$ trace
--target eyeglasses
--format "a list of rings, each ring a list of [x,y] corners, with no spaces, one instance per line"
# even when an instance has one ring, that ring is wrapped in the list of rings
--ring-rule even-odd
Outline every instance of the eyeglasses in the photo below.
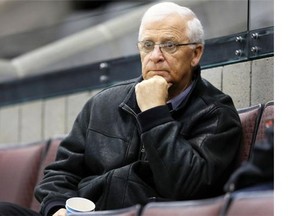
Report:
[[[194,45],[199,44],[195,42],[191,43],[177,43],[170,41],[163,43],[156,44],[155,42],[151,41],[140,41],[138,42],[139,46],[139,50],[144,52],[145,53],[149,53],[153,51],[155,47],[155,45],[158,45],[161,51],[163,52],[163,51],[167,53],[171,54],[177,51],[177,49],[179,46]]]

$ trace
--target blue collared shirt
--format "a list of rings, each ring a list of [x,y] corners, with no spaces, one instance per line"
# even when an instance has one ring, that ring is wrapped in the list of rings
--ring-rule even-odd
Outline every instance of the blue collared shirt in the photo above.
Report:
[[[167,103],[170,103],[172,105],[172,109],[175,110],[187,96],[190,91],[192,88],[194,82],[192,82],[186,89],[177,96],[168,101]]]

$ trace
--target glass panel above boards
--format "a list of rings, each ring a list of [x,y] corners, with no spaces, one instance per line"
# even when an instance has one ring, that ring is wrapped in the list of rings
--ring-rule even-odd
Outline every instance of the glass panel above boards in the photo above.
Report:
[[[252,30],[264,28],[274,26],[274,0],[249,0],[249,30]]]
[[[194,11],[202,23],[205,33],[205,39],[209,39],[214,38],[225,36],[241,32],[247,31],[248,11],[248,0],[211,0],[191,1],[187,1],[181,0],[183,1],[173,1],[175,2],[179,2],[179,4],[183,3],[184,4]],[[190,2],[189,6],[187,2]]]
[[[68,69],[98,62],[138,55],[137,43],[139,26],[143,13],[152,5],[160,1],[147,0],[129,1],[108,1],[103,5],[98,6],[89,4],[89,11],[86,4],[80,8],[71,5],[71,1],[62,1],[58,4],[52,4],[50,0],[36,5],[29,1],[25,4],[21,1],[6,1],[6,4],[14,3],[10,7],[6,6],[0,13],[0,24],[1,28],[0,37],[0,59],[3,63],[0,70],[4,71],[13,62],[17,62],[17,68],[11,67],[15,74],[31,75]],[[200,19],[204,28],[206,44],[203,64],[210,67],[220,64],[230,63],[273,54],[274,50],[273,44],[274,26],[274,0],[170,0],[174,2],[192,9]],[[52,19],[47,20],[46,16]]]

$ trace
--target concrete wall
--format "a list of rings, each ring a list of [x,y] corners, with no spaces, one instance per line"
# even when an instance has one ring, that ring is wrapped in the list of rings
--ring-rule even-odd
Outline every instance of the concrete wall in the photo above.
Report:
[[[0,107],[0,146],[4,144],[26,143],[48,138],[54,136],[68,133],[71,129],[73,123],[77,115],[87,100],[99,90],[76,93],[75,94],[23,103],[2,107]],[[274,57],[270,57],[247,62],[240,63],[207,69],[202,71],[202,76],[208,80],[224,92],[228,94],[233,98],[236,108],[241,108],[269,101],[274,99]]]
[[[208,69],[202,72],[202,76],[224,92],[230,95],[233,99],[236,108],[241,108],[257,104],[258,103],[264,103],[270,100],[274,100],[274,57],[270,57],[247,62],[239,63]]]

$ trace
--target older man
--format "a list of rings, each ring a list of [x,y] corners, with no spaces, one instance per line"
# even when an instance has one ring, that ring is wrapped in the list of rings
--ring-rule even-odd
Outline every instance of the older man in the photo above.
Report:
[[[241,139],[241,124],[231,98],[223,93],[201,77],[199,64],[203,51],[204,43],[202,26],[196,16],[190,9],[171,3],[160,3],[153,6],[144,14],[139,31],[139,40],[138,44],[142,65],[142,76],[136,79],[117,84],[102,91],[89,100],[78,116],[71,132],[60,145],[56,161],[45,169],[45,177],[36,189],[35,195],[41,203],[41,215],[65,215],[65,201],[71,197],[80,196],[92,200],[96,205],[96,210],[121,208],[137,204],[145,204],[153,198],[162,198],[170,200],[183,200],[203,198],[219,195],[233,168],[233,164]]]

